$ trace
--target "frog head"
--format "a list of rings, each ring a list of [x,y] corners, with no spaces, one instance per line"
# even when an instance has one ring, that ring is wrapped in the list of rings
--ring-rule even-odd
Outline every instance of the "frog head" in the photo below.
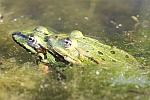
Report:
[[[43,63],[47,63],[51,62],[54,63],[55,61],[55,57],[53,56],[53,52],[49,50],[47,50],[47,43],[46,39],[50,36],[48,35],[51,35],[51,32],[48,32],[46,28],[39,26],[41,27],[37,27],[33,30],[19,31],[13,33],[12,36],[13,40],[22,47],[26,50],[32,54],[33,54],[39,58],[35,60],[40,61]],[[46,52],[49,51],[50,51],[50,53]],[[38,63],[40,63],[39,61]]]
[[[41,27],[37,27],[33,30],[29,30],[25,31],[14,32],[12,35],[13,40],[22,47],[28,51],[34,54],[39,53],[45,52],[46,46],[46,41],[43,41],[51,34],[49,33],[48,33],[47,29],[43,27],[39,26]]]
[[[12,36],[13,38],[16,42],[17,43],[28,51],[32,53],[39,53],[43,52],[44,48],[43,50],[44,47],[41,45],[45,43],[43,41],[42,44],[40,44],[42,40],[39,39],[42,39],[38,37],[33,34],[27,35],[23,34],[19,32],[15,32],[15,34],[14,32]]]
[[[79,58],[78,60],[79,53],[77,49],[76,50],[77,44],[77,43],[76,39],[72,38],[67,35],[61,34],[53,34],[55,35],[51,35],[48,39],[48,43],[50,47],[49,48],[53,50],[58,54],[62,56],[64,59],[65,60],[71,63],[76,64],[80,64],[81,62]]]

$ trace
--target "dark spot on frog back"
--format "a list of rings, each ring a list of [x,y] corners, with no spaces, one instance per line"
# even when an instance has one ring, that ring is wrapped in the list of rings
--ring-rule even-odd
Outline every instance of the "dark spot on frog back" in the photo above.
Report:
[[[56,39],[60,38],[56,35],[55,38]]]
[[[125,58],[129,58],[129,55],[125,55]]]
[[[104,54],[100,51],[98,51],[98,54],[101,56]]]
[[[116,62],[116,60],[112,59],[112,62]]]
[[[111,54],[115,54],[115,51],[110,51]]]
[[[101,57],[102,61],[106,61],[104,60],[106,59],[102,58]]]
[[[48,42],[48,39],[44,39],[44,42]]]

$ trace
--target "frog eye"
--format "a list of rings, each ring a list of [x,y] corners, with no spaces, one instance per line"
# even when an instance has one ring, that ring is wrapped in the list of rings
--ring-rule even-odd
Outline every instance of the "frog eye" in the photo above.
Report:
[[[48,30],[44,27],[40,26],[38,28],[37,26],[34,30],[34,32],[37,32],[41,34],[47,34]]]
[[[69,48],[72,44],[72,42],[68,37],[67,39],[66,37],[65,42],[64,44],[65,48]]]
[[[34,32],[38,32],[39,33],[44,34],[44,30],[37,30],[37,27],[36,29],[35,27]]]
[[[35,39],[34,35],[31,35],[28,37],[28,41],[31,42],[35,42],[36,39]]]

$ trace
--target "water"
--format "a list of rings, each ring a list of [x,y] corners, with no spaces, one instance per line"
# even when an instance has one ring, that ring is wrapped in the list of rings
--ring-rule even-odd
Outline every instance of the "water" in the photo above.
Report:
[[[150,13],[149,0],[80,0],[43,0],[1,0],[0,3],[0,67],[0,85],[0,99],[3,100],[46,100],[76,100],[74,99],[82,100],[86,99],[87,100],[95,100],[99,99],[110,100],[123,99],[136,100],[140,99],[146,100],[150,99],[150,89],[149,85],[150,73],[150,62],[149,52],[150,44],[149,33],[150,21],[149,17]],[[71,69],[69,69],[64,73],[68,76],[66,80],[58,80],[58,75],[51,73],[47,75],[40,71],[35,63],[35,58],[30,54],[20,47],[12,40],[11,35],[13,31],[18,30],[33,29],[34,27],[39,25],[44,26],[51,30],[54,30],[59,32],[68,33],[72,31],[77,29],[82,31],[84,35],[88,35],[101,41],[106,44],[120,48],[130,53],[137,59],[139,63],[137,68],[129,70],[125,68],[124,69],[125,65],[116,64],[111,66],[111,68],[105,68],[102,66],[86,66],[89,68],[79,68],[76,66]],[[128,65],[128,67],[133,67],[133,65]],[[135,19],[132,18],[133,15]],[[136,19],[137,17],[138,21]]]

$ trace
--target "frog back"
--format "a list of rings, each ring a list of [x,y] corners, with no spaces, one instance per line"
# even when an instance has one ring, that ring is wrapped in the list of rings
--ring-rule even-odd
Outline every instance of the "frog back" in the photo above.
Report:
[[[97,63],[106,62],[114,62],[127,63],[131,63],[136,62],[136,60],[133,56],[126,52],[115,47],[112,47],[108,45],[106,45],[102,43],[101,43],[97,40],[89,37],[83,36],[81,32],[79,31],[73,31],[70,36],[72,38],[76,39],[77,43],[78,44],[76,48],[80,50],[81,51],[83,56],[92,60]]]

